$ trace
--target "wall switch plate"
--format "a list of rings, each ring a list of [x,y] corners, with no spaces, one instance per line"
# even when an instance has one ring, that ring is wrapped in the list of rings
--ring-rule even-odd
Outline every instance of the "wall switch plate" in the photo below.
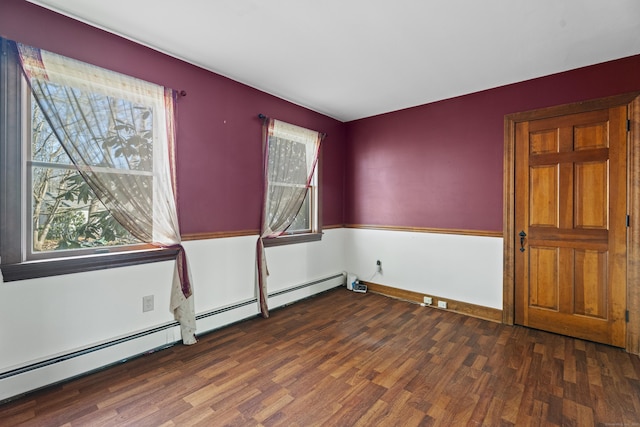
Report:
[[[145,312],[153,311],[154,309],[154,298],[153,294],[148,296],[144,296],[143,299],[143,307],[142,311]]]
[[[433,302],[432,297],[429,297],[425,296],[424,299],[424,304],[429,305],[431,305]]]
[[[438,307],[441,308],[446,309],[447,307],[447,302],[445,301],[438,301]]]

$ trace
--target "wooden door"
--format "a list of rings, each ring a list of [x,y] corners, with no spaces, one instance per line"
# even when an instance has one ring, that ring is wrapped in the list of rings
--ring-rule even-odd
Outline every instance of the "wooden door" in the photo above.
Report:
[[[625,346],[627,207],[627,106],[621,106],[593,111],[516,123],[515,132],[515,322],[522,325],[621,347]]]

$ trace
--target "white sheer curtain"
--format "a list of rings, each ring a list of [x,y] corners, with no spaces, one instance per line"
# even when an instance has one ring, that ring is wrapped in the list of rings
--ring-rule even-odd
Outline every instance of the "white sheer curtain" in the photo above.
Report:
[[[172,91],[163,87],[42,50],[17,43],[18,50],[22,67],[34,96],[60,143],[81,175],[113,217],[138,240],[162,247],[171,247],[179,250],[172,284],[170,309],[181,325],[182,339],[185,344],[195,344],[195,318],[192,289],[185,252],[181,244],[175,199],[174,146],[174,99]]]
[[[257,243],[258,292],[261,313],[263,317],[268,317],[267,290],[267,281],[268,271],[263,241],[265,239],[276,238],[284,233],[294,220],[304,201],[317,161],[320,145],[323,135],[318,132],[277,120],[268,118],[265,122],[264,165],[264,198],[261,229],[261,235]]]

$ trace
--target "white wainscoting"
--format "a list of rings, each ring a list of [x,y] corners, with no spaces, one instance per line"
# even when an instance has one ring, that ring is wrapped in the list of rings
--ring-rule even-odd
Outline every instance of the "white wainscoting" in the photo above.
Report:
[[[168,307],[173,261],[0,284],[0,401],[175,343],[181,337]],[[342,284],[344,271],[352,272],[367,281],[498,309],[502,308],[502,238],[397,231],[354,229],[332,229],[324,232],[323,241],[267,248],[267,259],[270,272],[268,283],[270,308],[280,307]],[[259,314],[255,291],[255,246],[257,235],[185,242],[194,285],[198,335]],[[155,310],[142,313],[142,297],[154,295]],[[382,274],[376,273],[376,260],[382,261]]]
[[[0,283],[0,401],[175,343],[181,336],[168,307],[173,261],[149,264],[16,282]],[[185,242],[193,281],[197,319],[197,335],[257,315],[258,309],[255,293],[255,247],[257,235]],[[270,308],[275,308],[343,284],[342,272],[346,270],[344,229],[326,230],[322,241],[267,249],[267,259],[271,275],[268,280]],[[154,311],[142,312],[142,297],[154,295]]]
[[[473,236],[402,231],[362,229],[347,229],[345,239],[348,271],[357,275],[360,279],[392,287],[426,294],[498,309],[502,309],[503,277],[503,239],[496,237]],[[382,274],[376,272],[376,260],[382,262]]]

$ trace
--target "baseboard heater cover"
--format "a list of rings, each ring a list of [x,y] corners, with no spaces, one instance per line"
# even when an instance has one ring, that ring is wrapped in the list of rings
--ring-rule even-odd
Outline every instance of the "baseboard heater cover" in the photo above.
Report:
[[[167,324],[143,331],[117,339],[76,351],[52,358],[1,373],[0,374],[0,381],[7,378],[62,362],[91,353],[120,344],[162,331],[175,326],[179,326],[178,322],[172,322]]]
[[[319,284],[335,279],[344,277],[343,273],[337,274],[332,276],[317,280],[306,283],[296,286],[282,290],[267,294],[269,298],[275,297],[281,295],[292,292],[309,287],[314,285]],[[339,286],[343,285],[341,283]]]

